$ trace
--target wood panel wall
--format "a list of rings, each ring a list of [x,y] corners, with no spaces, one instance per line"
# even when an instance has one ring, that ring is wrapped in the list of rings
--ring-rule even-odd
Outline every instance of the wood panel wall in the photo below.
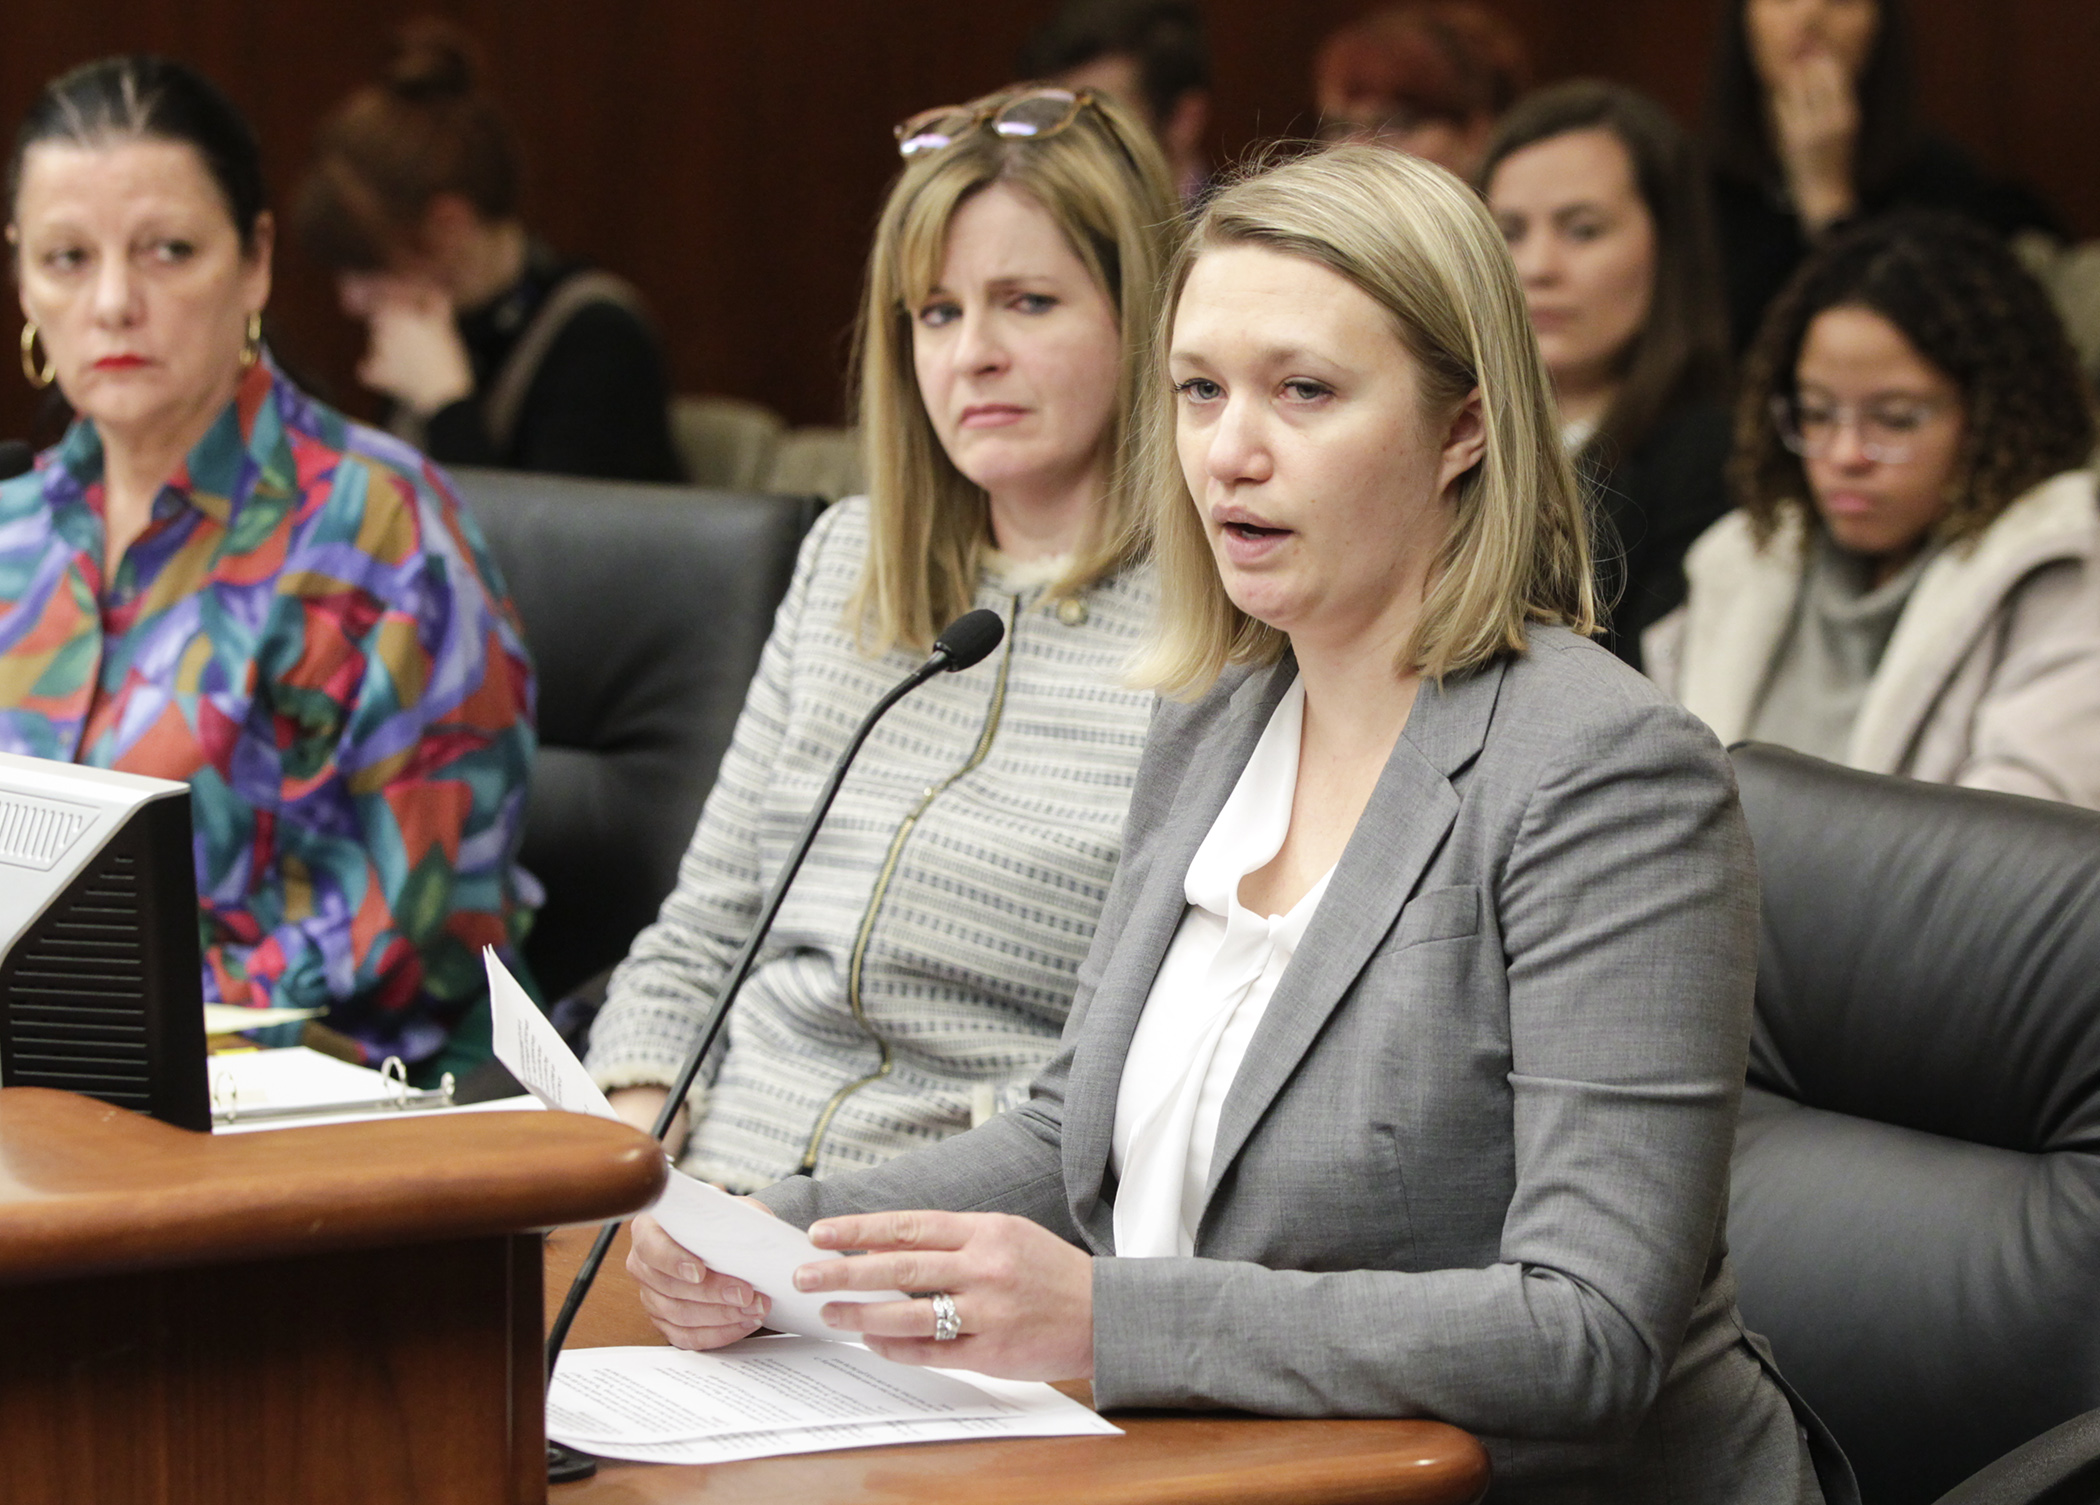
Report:
[[[354,7],[323,0],[69,0],[65,5],[10,5],[0,57],[0,117],[13,122],[45,78],[76,62],[118,50],[155,49],[193,61],[219,81],[259,125],[276,194],[292,183],[320,115],[379,65],[387,23],[431,9],[453,16],[483,37],[529,156],[528,216],[555,243],[634,278],[654,300],[680,389],[748,395],[805,422],[835,421],[866,236],[893,164],[888,125],[912,110],[998,86],[1025,31],[1052,8],[1051,0],[767,0],[376,0]],[[2090,79],[2100,61],[2100,7],[2087,0],[1914,0],[1928,112],[1991,162],[2022,175],[2054,199],[2082,234],[2100,234],[2100,147]],[[1542,78],[1601,73],[1648,88],[1688,122],[1697,118],[1719,0],[1499,0],[1532,42]],[[1217,65],[1216,150],[1230,156],[1265,136],[1310,129],[1309,61],[1321,35],[1363,8],[1364,0],[1210,0]],[[335,311],[329,284],[293,245],[280,252],[274,316],[279,347],[332,398],[363,411],[351,374],[359,333]],[[25,432],[33,409],[25,387],[0,376],[0,435]]]

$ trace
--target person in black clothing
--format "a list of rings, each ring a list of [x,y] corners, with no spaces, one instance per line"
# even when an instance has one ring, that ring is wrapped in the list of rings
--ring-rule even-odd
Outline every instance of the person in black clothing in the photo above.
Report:
[[[1619,85],[1581,79],[1526,95],[1503,117],[1488,145],[1481,173],[1482,192],[1509,242],[1564,420],[1564,440],[1597,501],[1599,596],[1609,609],[1609,646],[1638,668],[1641,631],[1684,600],[1684,552],[1728,507],[1723,473],[1729,450],[1728,367],[1719,272],[1700,153],[1691,138],[1653,100]]]
[[[1747,350],[1769,303],[1818,241],[1835,227],[1902,207],[1942,209],[1974,220],[2004,236],[2032,229],[2062,238],[2064,226],[2048,205],[2022,186],[1992,177],[1960,147],[1921,128],[1917,115],[1910,29],[1902,0],[1732,0],[1717,39],[1708,125],[1716,213],[1725,259],[1733,348]]]
[[[306,247],[336,271],[344,308],[367,325],[370,340],[358,379],[389,399],[388,425],[442,463],[642,480],[680,479],[669,427],[668,388],[661,351],[637,293],[619,278],[561,258],[529,234],[516,212],[520,172],[512,135],[493,101],[477,87],[471,43],[447,23],[425,19],[403,27],[383,81],[355,92],[324,125],[295,207],[295,224]]]
[[[1073,89],[1088,87],[1110,94],[1140,113],[1163,149],[1183,203],[1194,205],[1213,184],[1205,146],[1211,119],[1211,61],[1202,9],[1194,0],[1069,0],[1026,38],[1017,58],[1017,78],[1046,80]]]

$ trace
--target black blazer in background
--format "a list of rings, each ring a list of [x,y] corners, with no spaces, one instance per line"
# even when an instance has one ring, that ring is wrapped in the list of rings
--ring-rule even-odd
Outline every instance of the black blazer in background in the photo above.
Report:
[[[1779,186],[1753,181],[1731,172],[1714,173],[1713,201],[1723,257],[1733,347],[1740,354],[1753,341],[1766,308],[1807,256],[1811,247],[1793,207]],[[1944,138],[1927,135],[1882,186],[1863,193],[1856,218],[1866,218],[1900,209],[1936,209],[1967,217],[2006,237],[2031,228],[2065,239],[2063,222],[2048,204],[2024,185],[1992,176],[1962,148]]]
[[[498,449],[483,420],[482,403],[515,346],[545,301],[584,264],[560,260],[545,245],[533,242],[521,280],[487,306],[463,314],[457,323],[475,375],[475,393],[432,414],[425,427],[422,448],[440,464],[640,481],[678,482],[685,479],[670,436],[668,378],[658,336],[633,310],[609,302],[588,303],[564,323],[530,383],[510,443]]]
[[[1645,629],[1683,603],[1687,589],[1682,563],[1689,546],[1730,508],[1723,474],[1731,445],[1731,413],[1717,400],[1692,400],[1670,408],[1631,453],[1615,463],[1609,454],[1584,467],[1603,520],[1596,546],[1600,598],[1609,613],[1605,644],[1632,667],[1641,668],[1640,639]]]

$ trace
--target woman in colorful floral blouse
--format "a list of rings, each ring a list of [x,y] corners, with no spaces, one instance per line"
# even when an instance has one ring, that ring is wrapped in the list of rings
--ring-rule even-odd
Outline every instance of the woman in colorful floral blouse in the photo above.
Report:
[[[283,377],[260,347],[272,238],[253,132],[213,86],[178,64],[132,56],[90,64],[48,85],[20,129],[8,171],[8,232],[24,316],[22,368],[33,385],[58,384],[78,419],[32,472],[0,486],[0,749],[189,781],[192,790],[206,998],[237,1004],[319,1007],[374,1060],[395,1053],[427,1074],[487,1052],[458,1027],[484,994],[478,951],[519,940],[534,902],[531,879],[514,865],[533,744],[531,672],[517,625],[476,530],[438,472],[413,451],[310,400]]]

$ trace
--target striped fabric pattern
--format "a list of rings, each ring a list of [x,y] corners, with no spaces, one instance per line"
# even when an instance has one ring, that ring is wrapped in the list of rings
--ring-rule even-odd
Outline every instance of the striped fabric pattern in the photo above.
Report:
[[[695,1096],[696,1125],[683,1164],[695,1174],[743,1190],[793,1173],[832,1094],[880,1067],[879,1035],[894,1051],[893,1071],[847,1096],[821,1142],[816,1174],[862,1168],[971,1126],[974,1107],[1015,1102],[1054,1048],[1119,855],[1121,828],[1154,697],[1123,685],[1123,666],[1152,623],[1152,574],[1135,567],[1086,593],[1084,621],[1067,622],[1038,587],[1009,588],[988,574],[977,599],[1009,622],[1008,641],[975,668],[935,679],[891,710],[855,763],[730,1020],[727,1049]],[[710,1002],[845,741],[867,709],[919,659],[903,650],[872,660],[857,652],[843,619],[868,543],[866,502],[855,498],[830,509],[808,539],[674,892],[614,976],[588,1060],[601,1086],[668,1085],[695,1040]],[[879,891],[867,932],[860,991],[868,1028],[855,1019],[847,993],[854,945]],[[933,796],[883,872],[900,829],[934,788]]]

